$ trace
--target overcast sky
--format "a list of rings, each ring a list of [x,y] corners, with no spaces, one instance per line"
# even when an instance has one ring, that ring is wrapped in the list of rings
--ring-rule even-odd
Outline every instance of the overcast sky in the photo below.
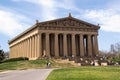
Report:
[[[111,43],[112,44],[116,44],[114,43],[120,42],[120,0],[0,0],[0,44],[2,49],[4,49],[4,51],[9,51],[8,41],[25,30],[29,28],[33,25],[35,24],[36,19],[40,21],[44,21],[58,18],[62,18],[68,16],[69,12],[71,12],[72,16],[79,19],[83,20],[96,25],[99,24],[100,24],[101,27],[99,31],[99,38],[98,36],[99,48],[100,50],[109,51]]]

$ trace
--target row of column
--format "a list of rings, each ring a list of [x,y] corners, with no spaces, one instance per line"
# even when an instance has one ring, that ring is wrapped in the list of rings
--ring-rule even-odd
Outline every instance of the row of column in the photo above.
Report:
[[[23,57],[34,58],[32,59],[37,58],[38,58],[39,55],[40,57],[40,50],[39,52],[40,48],[39,50],[40,46],[39,44],[40,42],[39,37],[41,36],[39,35],[34,35],[30,37],[14,45],[10,47],[10,58]]]
[[[43,51],[42,39],[42,37],[43,39],[42,34],[37,34],[30,37],[20,42],[15,45],[10,47],[10,56],[11,58],[22,57],[27,57],[32,59],[32,58],[34,59],[40,57],[42,57],[44,55],[44,51],[45,49],[45,55],[47,56],[51,56],[50,51],[50,35],[49,33],[45,33],[45,39],[44,43],[45,42],[44,46],[45,46],[44,50]],[[97,34],[96,36],[95,34],[93,39],[92,37],[93,35],[89,35],[89,34],[87,35],[79,34],[79,50],[80,56],[85,56],[86,53],[88,53],[88,56],[93,56],[93,52],[96,55],[98,52],[98,45]],[[60,54],[60,48],[59,48],[60,46],[58,33],[55,33],[54,36],[54,55],[55,57],[59,57],[60,56],[59,52]],[[72,55],[76,56],[77,55],[77,51],[75,50],[77,50],[75,37],[76,34],[70,34],[71,36],[71,47]],[[68,53],[68,45],[67,34],[62,34],[63,36],[63,45],[62,43],[63,47],[62,47],[63,49],[63,54],[67,56],[69,56]]]
[[[97,54],[98,54],[98,49],[97,34],[96,36],[95,34],[93,39],[93,35],[88,35],[90,34],[86,35],[85,35],[79,34],[79,44],[80,48],[79,46],[80,50],[79,48],[80,52],[79,51],[80,55],[81,56],[85,56],[86,52],[87,54],[87,56],[93,56]],[[46,40],[45,38],[45,49],[44,47],[45,50],[45,54],[47,56],[51,56],[50,49],[51,46],[50,45],[51,41],[50,43],[50,34],[46,33],[45,36]],[[55,57],[59,57],[60,55],[60,51],[59,53],[60,48],[58,47],[60,47],[58,35],[60,34],[55,33],[54,36],[55,39],[54,42],[55,40],[54,45],[55,46],[54,49],[55,47],[54,51],[55,49],[54,54]],[[67,34],[62,34],[63,36],[63,54],[67,56],[68,56],[68,49],[67,38]],[[72,55],[76,56],[77,55],[76,51],[77,53],[76,48],[76,44],[75,35],[77,34],[71,34],[72,38],[72,44],[71,42],[72,46],[71,45],[72,49]],[[44,50],[42,50],[43,48],[40,48],[40,51],[43,55],[44,53],[44,52],[41,52],[44,51]],[[85,36],[86,36],[86,41],[85,39],[84,35]],[[41,36],[40,40],[42,38]],[[38,45],[41,46],[42,47],[42,45]]]

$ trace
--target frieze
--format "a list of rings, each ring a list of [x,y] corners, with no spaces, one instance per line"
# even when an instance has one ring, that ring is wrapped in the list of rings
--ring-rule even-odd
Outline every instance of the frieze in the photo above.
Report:
[[[67,27],[71,26],[80,27],[87,27],[85,28],[90,27],[88,28],[93,27],[95,27],[90,25],[89,25],[76,20],[71,19],[67,18],[63,20],[58,20],[46,22],[45,22],[39,24],[45,26],[43,25],[51,26],[63,26]]]
[[[67,27],[54,27],[46,26],[42,26],[44,27],[39,27],[39,30],[56,30],[69,31],[81,31],[85,32],[83,31],[88,32],[97,32],[99,30],[95,29],[85,28],[79,28]]]

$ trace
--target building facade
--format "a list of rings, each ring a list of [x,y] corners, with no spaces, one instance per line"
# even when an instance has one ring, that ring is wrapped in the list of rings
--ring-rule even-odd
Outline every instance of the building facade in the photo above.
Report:
[[[32,60],[33,59],[41,58],[45,56],[51,57],[55,57],[57,58],[65,56],[68,57],[72,56],[87,57],[93,57],[97,55],[98,53],[98,35],[99,25],[94,25],[90,23],[74,18],[69,14],[69,16],[64,18],[57,19],[43,22],[40,22],[36,21],[36,24],[19,35],[17,36],[13,39],[9,41],[10,54],[10,58],[23,57],[27,57]]]

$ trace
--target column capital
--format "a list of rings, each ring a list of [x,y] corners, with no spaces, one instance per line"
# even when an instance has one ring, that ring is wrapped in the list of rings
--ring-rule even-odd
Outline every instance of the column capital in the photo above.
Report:
[[[67,33],[63,33],[63,36],[67,36]]]
[[[97,34],[93,35],[97,37],[99,35]]]
[[[84,36],[84,34],[79,34],[79,36]]]
[[[70,35],[74,36],[77,34],[73,33]]]
[[[92,36],[92,34],[87,34],[88,36]]]
[[[59,33],[54,33],[54,35],[59,35]]]
[[[44,34],[49,35],[51,33],[46,33]]]
[[[62,33],[63,35],[67,35],[69,33]]]

